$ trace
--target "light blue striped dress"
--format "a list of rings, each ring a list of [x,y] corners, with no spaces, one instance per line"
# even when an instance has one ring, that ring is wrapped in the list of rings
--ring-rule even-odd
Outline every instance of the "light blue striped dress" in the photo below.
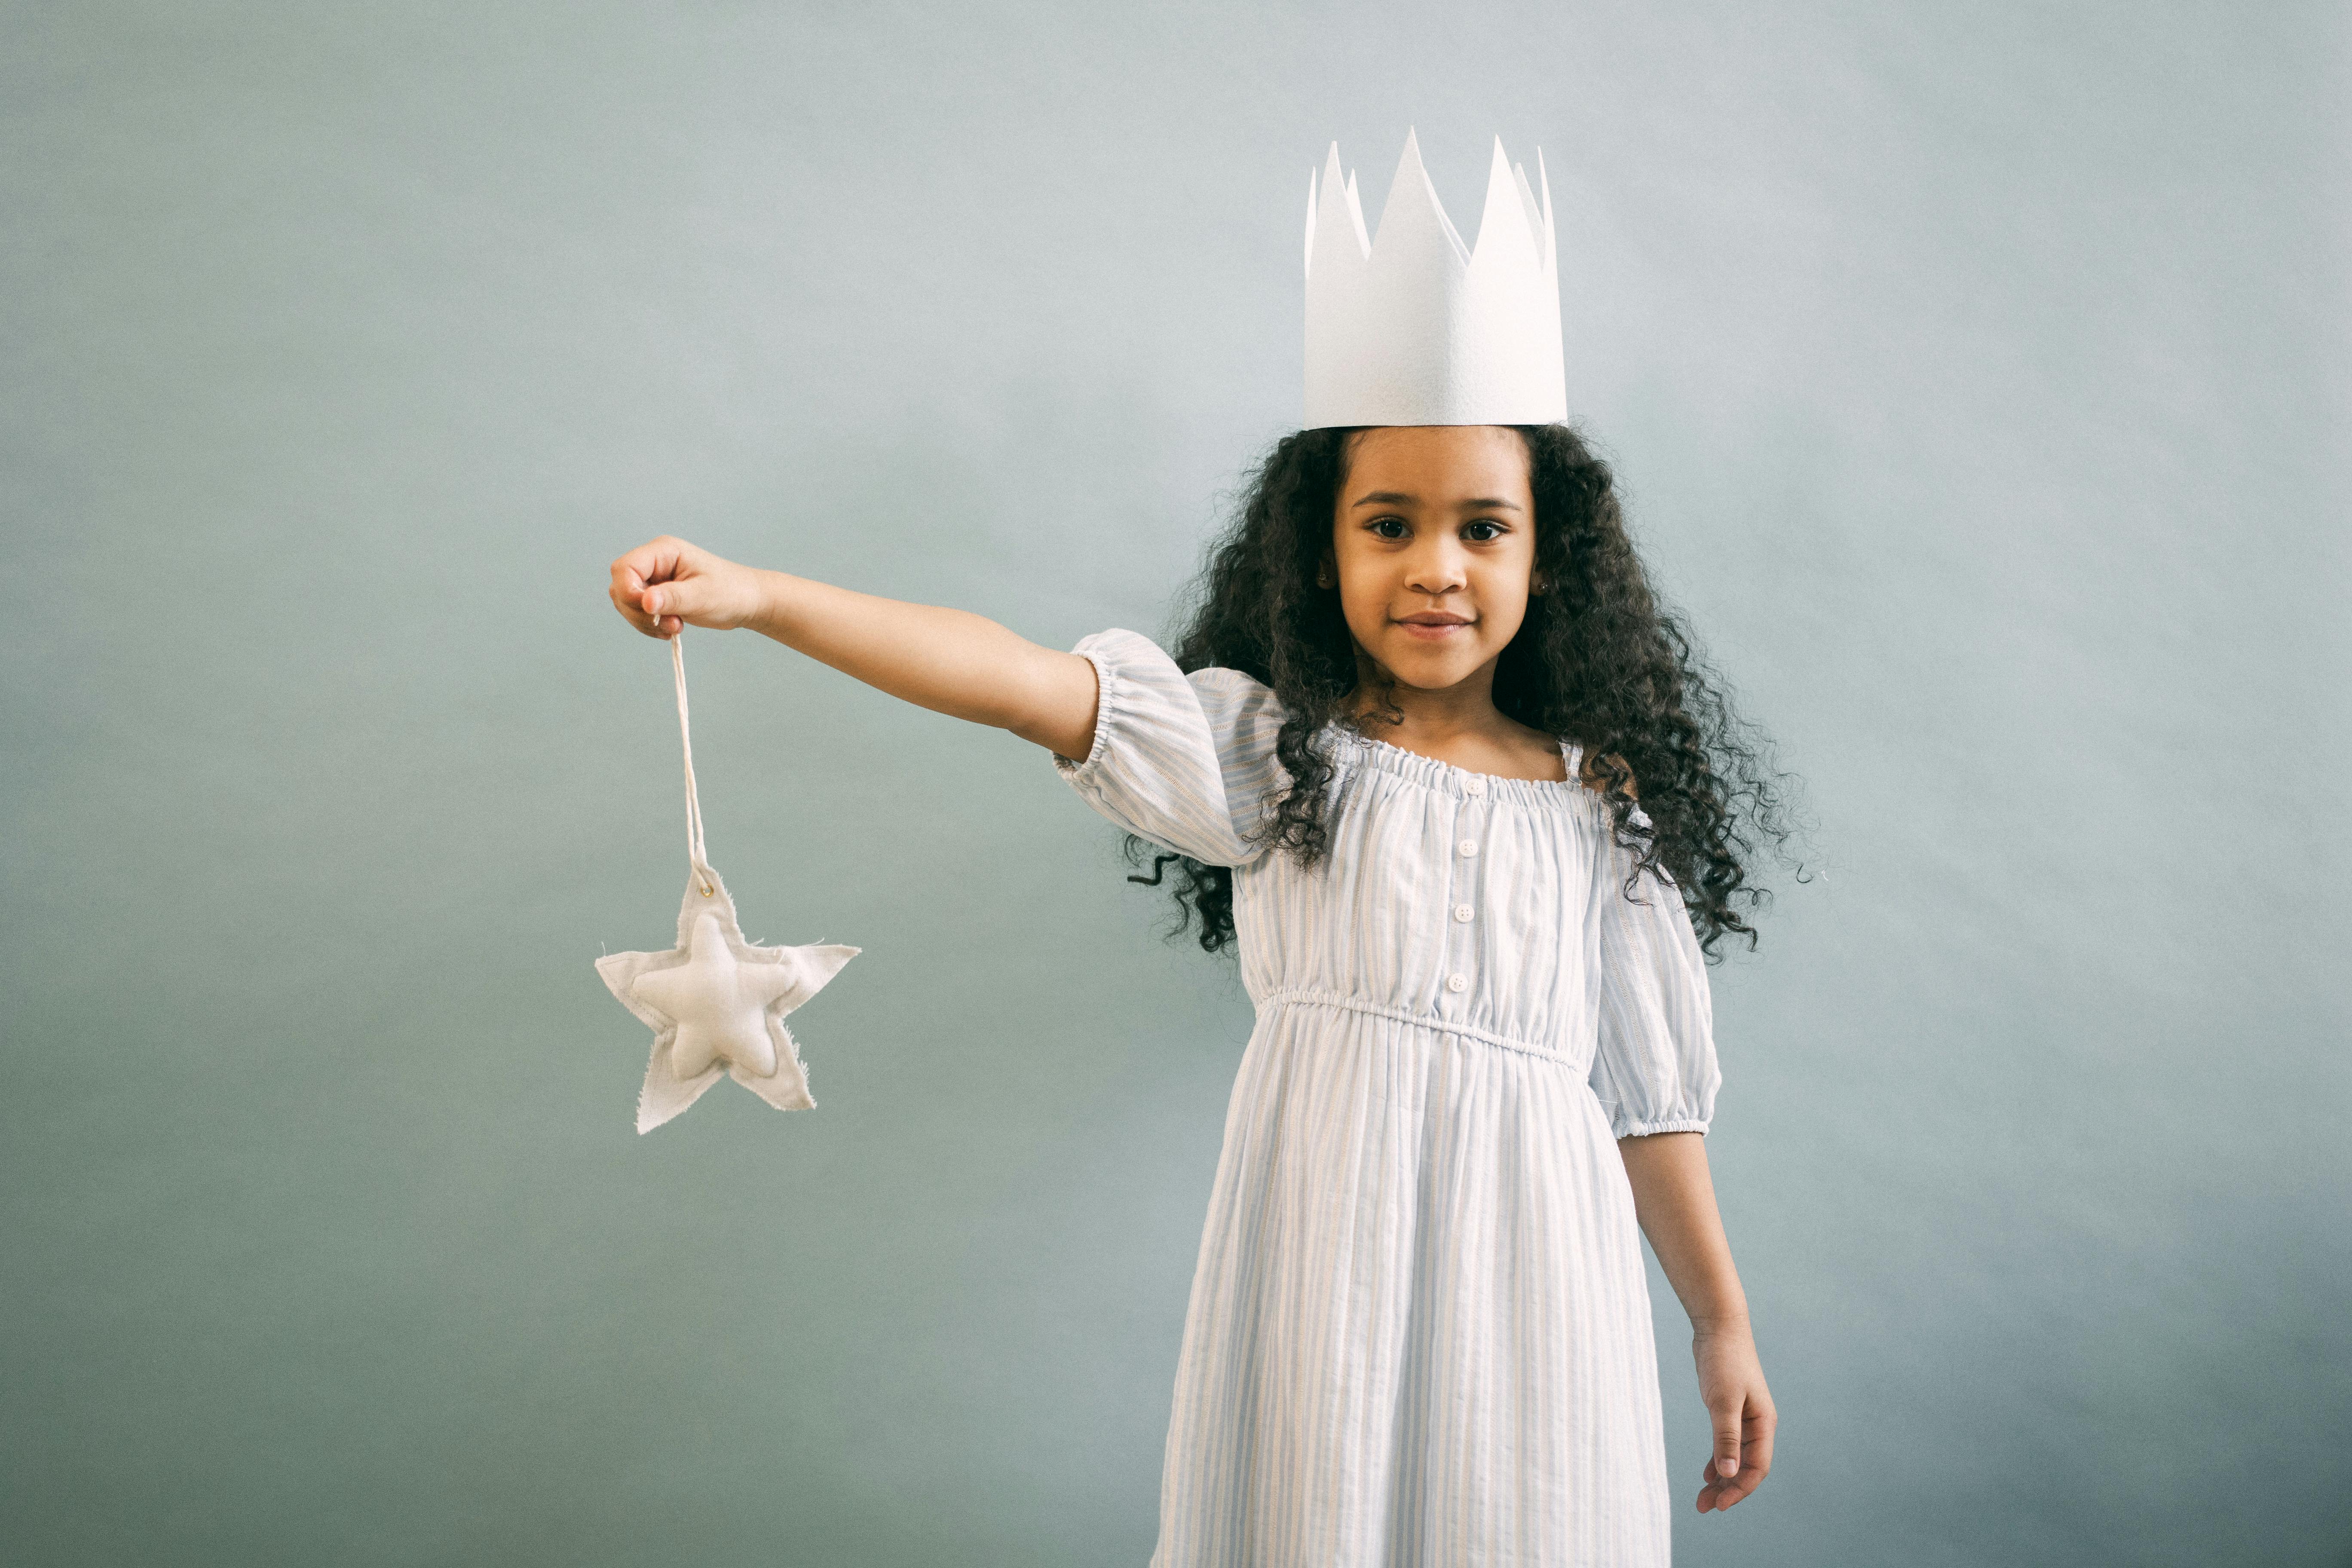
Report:
[[[1184,1329],[1164,1464],[1157,1568],[1666,1568],[1669,1507],[1655,1353],[1641,1244],[1616,1136],[1706,1128],[1718,1082],[1706,975],[1689,918],[1671,884],[1646,879],[1634,904],[1620,892],[1632,861],[1612,841],[1600,797],[1579,784],[1479,775],[1332,726],[1331,855],[1313,870],[1244,841],[1283,774],[1272,751],[1283,710],[1269,688],[1231,668],[1184,673],[1148,637],[1113,628],[1076,645],[1097,669],[1101,700],[1091,754],[1054,763],[1078,794],[1113,823],[1204,862],[1233,866],[1240,971],[1257,1014],[1233,1091]]]

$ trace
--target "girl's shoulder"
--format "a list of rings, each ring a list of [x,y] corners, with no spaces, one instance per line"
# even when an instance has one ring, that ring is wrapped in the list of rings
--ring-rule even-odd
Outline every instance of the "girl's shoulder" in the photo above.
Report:
[[[1270,752],[1286,716],[1286,709],[1271,687],[1243,670],[1217,665],[1194,670],[1187,675],[1213,733],[1219,739],[1221,752],[1238,748]]]
[[[1101,674],[1102,713],[1112,718],[1113,729],[1152,749],[1192,752],[1204,761],[1212,755],[1225,767],[1249,767],[1272,752],[1286,711],[1271,687],[1242,669],[1210,665],[1187,671],[1156,640],[1129,629],[1113,627],[1083,637],[1074,650],[1094,661]]]
[[[1206,710],[1219,710],[1231,718],[1245,714],[1254,719],[1270,716],[1278,726],[1285,709],[1271,686],[1244,669],[1220,665],[1209,665],[1181,672]],[[1173,669],[1181,669],[1171,656],[1155,644],[1150,648]]]
[[[1197,689],[1213,689],[1255,700],[1279,702],[1271,688],[1245,671],[1224,666],[1208,666],[1189,672],[1188,678]]]

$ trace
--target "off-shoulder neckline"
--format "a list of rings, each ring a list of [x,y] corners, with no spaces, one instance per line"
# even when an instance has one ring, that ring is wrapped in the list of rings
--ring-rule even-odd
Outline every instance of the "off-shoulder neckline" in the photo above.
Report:
[[[1580,803],[1598,800],[1598,795],[1578,780],[1582,747],[1561,737],[1558,742],[1569,776],[1563,780],[1536,780],[1479,773],[1363,734],[1344,723],[1334,720],[1328,729],[1344,744],[1357,748],[1360,756],[1377,769],[1455,795],[1484,795],[1559,803]]]

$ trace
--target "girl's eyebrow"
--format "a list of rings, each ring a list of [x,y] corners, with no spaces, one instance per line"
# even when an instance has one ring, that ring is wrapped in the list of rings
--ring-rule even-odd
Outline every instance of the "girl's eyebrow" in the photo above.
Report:
[[[1370,493],[1351,504],[1351,509],[1367,505],[1414,504],[1419,499],[1407,493],[1381,491]],[[1472,498],[1460,503],[1465,510],[1485,510],[1495,509],[1517,510],[1522,510],[1516,503],[1498,498]]]

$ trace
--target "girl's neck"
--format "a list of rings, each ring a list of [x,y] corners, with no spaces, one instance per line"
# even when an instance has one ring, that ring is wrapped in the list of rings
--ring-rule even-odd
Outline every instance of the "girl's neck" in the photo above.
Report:
[[[1369,660],[1357,660],[1357,682],[1339,710],[1364,731],[1399,745],[1444,745],[1479,736],[1496,737],[1518,728],[1494,705],[1494,666],[1487,666],[1457,684],[1433,692],[1408,686]]]
[[[1433,690],[1412,688],[1394,680],[1384,668],[1359,654],[1359,684],[1341,705],[1341,712],[1362,735],[1474,772],[1508,777],[1560,781],[1568,776],[1558,742],[1501,713],[1492,701],[1493,662],[1454,687]]]
[[[1441,742],[1475,735],[1498,735],[1514,725],[1492,702],[1494,662],[1490,661],[1452,687],[1436,689],[1419,689],[1396,680],[1385,668],[1358,649],[1358,682],[1342,705],[1342,712],[1364,728],[1385,738],[1413,737]]]

